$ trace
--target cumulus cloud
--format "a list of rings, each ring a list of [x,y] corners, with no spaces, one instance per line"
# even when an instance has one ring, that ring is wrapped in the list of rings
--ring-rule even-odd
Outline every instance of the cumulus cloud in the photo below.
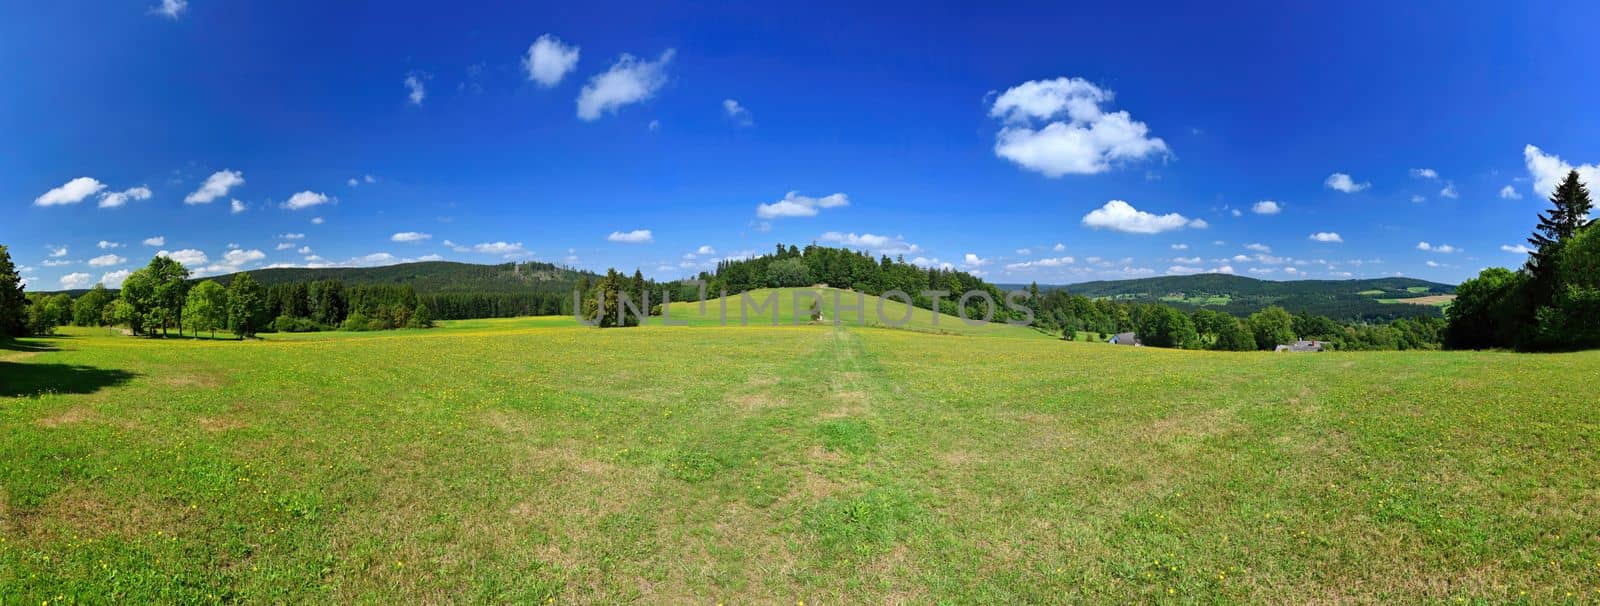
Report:
[[[1051,248],[1055,252],[1062,252],[1066,250],[1066,247],[1061,243],[1057,243]]]
[[[315,217],[310,220],[311,223],[315,225],[320,225],[324,224],[325,220],[324,218],[319,216],[320,217]]]
[[[1160,215],[1138,210],[1125,201],[1119,200],[1110,200],[1102,207],[1086,214],[1081,221],[1083,225],[1095,229],[1105,229],[1136,234],[1155,234],[1189,227],[1203,229],[1208,225],[1200,219],[1191,220],[1178,213]]]
[[[419,243],[431,239],[432,235],[430,234],[412,231],[394,233],[391,237],[391,241],[403,243]]]
[[[920,253],[922,249],[916,245],[905,241],[902,235],[890,236],[867,233],[860,234],[831,231],[821,235],[820,240],[839,244],[849,248],[864,249],[881,254],[891,255]]]
[[[1409,171],[1411,176],[1415,178],[1430,179],[1438,179],[1439,175],[1434,169],[1428,168],[1414,168]]]
[[[240,171],[224,170],[211,174],[203,183],[200,188],[186,196],[184,200],[185,204],[200,204],[209,203],[216,199],[227,195],[232,188],[246,183]]]
[[[726,116],[740,126],[753,126],[753,115],[736,100],[730,98],[723,100],[722,104]]]
[[[1418,243],[1416,247],[1418,250],[1442,253],[1449,253],[1460,252],[1459,248],[1447,244],[1433,245],[1425,241]]]
[[[1540,198],[1551,195],[1562,180],[1573,170],[1577,170],[1581,179],[1593,192],[1600,182],[1600,164],[1586,164],[1574,166],[1564,161],[1558,156],[1544,153],[1536,146],[1526,145],[1524,151],[1525,162],[1533,184],[1533,193]]]
[[[444,246],[456,252],[465,253],[469,252],[485,254],[501,255],[508,258],[524,256],[529,254],[521,242],[511,243],[500,241],[481,243],[470,246],[457,244],[448,239],[443,241]]]
[[[160,256],[167,257],[189,268],[194,268],[203,266],[209,262],[209,257],[202,251],[195,249],[183,249],[170,252],[166,250],[159,251],[155,256]]]
[[[413,71],[407,75],[403,82],[408,91],[407,97],[410,103],[414,105],[420,105],[426,97],[426,92],[425,81],[429,76],[425,72],[417,71]]]
[[[90,196],[106,188],[106,185],[91,177],[78,177],[37,197],[33,204],[37,206],[53,206],[79,203]]]
[[[548,88],[556,86],[565,76],[576,68],[580,55],[579,46],[565,44],[556,36],[549,34],[544,34],[531,44],[521,63],[529,80],[537,82],[540,86]]]
[[[697,254],[706,255],[715,254],[715,250],[712,246],[708,245],[702,245],[695,251]]]
[[[88,261],[88,265],[95,267],[106,267],[125,263],[128,259],[114,254],[107,254],[92,258]]]
[[[1094,174],[1108,171],[1114,162],[1135,160],[1165,154],[1170,150],[1162,139],[1150,136],[1148,126],[1132,119],[1128,111],[1106,112],[1100,106],[1111,101],[1115,94],[1082,79],[1061,77],[1051,80],[1029,81],[1011,88],[997,96],[989,114],[1004,124],[997,135],[994,150],[997,156],[1052,178],[1070,174]]]
[[[1317,242],[1330,243],[1342,243],[1343,241],[1340,235],[1335,232],[1318,232],[1310,235],[1309,239]]]
[[[305,233],[284,233],[277,236],[279,239],[288,240],[300,240],[305,238]]]
[[[187,0],[161,0],[160,4],[155,6],[150,9],[150,14],[161,16],[169,19],[176,20],[187,9]]]
[[[1270,246],[1259,243],[1250,243],[1244,246],[1248,250],[1263,253],[1270,253],[1271,250]]]
[[[138,201],[150,199],[154,193],[146,186],[139,186],[119,192],[109,192],[102,194],[98,207],[101,208],[114,208],[123,206],[127,201],[132,200]]]
[[[294,244],[290,242],[281,242],[276,245],[275,250],[281,251],[295,248]]]
[[[313,207],[330,202],[333,199],[324,194],[307,190],[299,192],[291,196],[282,206],[287,209],[296,210]]]
[[[963,264],[964,266],[973,268],[986,266],[992,262],[988,259],[985,259],[973,253],[967,253],[964,255]]]
[[[1444,198],[1453,199],[1460,198],[1453,182],[1446,182],[1446,185],[1440,190],[1439,195]]]
[[[764,219],[769,219],[785,217],[806,217],[818,215],[819,209],[842,207],[849,205],[848,197],[842,193],[836,193],[820,198],[814,198],[801,195],[794,191],[789,191],[782,200],[765,204],[759,204],[757,208],[757,217]]]
[[[637,229],[627,232],[615,231],[607,236],[607,240],[612,242],[636,244],[649,243],[653,241],[653,236],[651,230],[645,229]]]
[[[101,240],[97,243],[97,247],[101,249],[110,249],[119,248],[123,246],[123,244],[115,242],[105,240]]]
[[[1076,264],[1076,258],[1069,256],[1058,257],[1042,258],[1028,261],[1008,264],[1004,267],[1008,271],[1018,271],[1036,268],[1055,268]]]
[[[230,210],[232,214],[238,214],[244,212],[247,208],[247,204],[237,199],[232,199],[230,206]]]
[[[1281,205],[1275,201],[1269,200],[1257,201],[1253,206],[1251,210],[1256,214],[1265,215],[1275,215],[1281,213]]]
[[[74,289],[83,288],[89,286],[91,278],[90,274],[81,272],[74,272],[62,276],[59,280],[61,287],[65,289]]]
[[[164,236],[154,236],[145,239],[141,242],[146,246],[157,247],[164,246],[165,242]]]
[[[121,287],[126,278],[132,273],[128,268],[104,273],[98,282],[109,288],[115,289]]]
[[[1325,181],[1325,186],[1334,190],[1346,193],[1354,193],[1370,188],[1370,182],[1362,182],[1358,183],[1348,174],[1336,172],[1330,175]]]
[[[49,257],[54,258],[58,258],[65,257],[69,252],[69,248],[65,246],[56,247],[52,246],[46,248],[50,248]]]
[[[1499,197],[1503,199],[1517,200],[1522,198],[1522,195],[1511,185],[1505,185],[1499,192]]]
[[[668,49],[655,61],[643,61],[629,54],[624,54],[606,72],[596,75],[583,87],[577,100],[577,116],[584,121],[595,121],[608,112],[614,113],[623,106],[651,99],[668,80],[665,68],[675,54],[674,49]]]
[[[1523,244],[1517,244],[1515,245],[1501,245],[1500,250],[1510,253],[1525,255],[1533,252],[1535,250]]]
[[[1177,257],[1172,259],[1172,262],[1180,264],[1193,265],[1200,264],[1203,260],[1197,256],[1195,257]]]

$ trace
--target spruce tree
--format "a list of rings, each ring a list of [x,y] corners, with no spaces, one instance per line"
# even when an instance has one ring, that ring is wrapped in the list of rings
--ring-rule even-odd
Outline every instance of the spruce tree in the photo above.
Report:
[[[1557,260],[1561,245],[1588,224],[1592,203],[1586,187],[1580,180],[1578,172],[1573,169],[1550,196],[1551,209],[1539,215],[1539,222],[1528,241],[1535,249],[1530,255],[1526,268],[1531,276],[1532,311],[1550,302],[1558,287],[1556,283]]]
[[[5,245],[0,245],[0,339],[12,337],[23,336],[26,326],[26,300],[19,275]]]

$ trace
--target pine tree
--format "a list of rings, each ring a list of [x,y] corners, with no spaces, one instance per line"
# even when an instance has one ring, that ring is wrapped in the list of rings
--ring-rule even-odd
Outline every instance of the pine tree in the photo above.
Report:
[[[1539,222],[1528,241],[1535,249],[1530,255],[1526,268],[1531,276],[1532,311],[1549,303],[1557,290],[1556,277],[1556,265],[1561,245],[1588,224],[1592,203],[1586,187],[1579,179],[1578,171],[1572,170],[1550,197],[1551,209],[1539,215]]]
[[[0,244],[0,338],[23,336],[26,326],[26,300],[19,276],[9,254],[6,246]]]

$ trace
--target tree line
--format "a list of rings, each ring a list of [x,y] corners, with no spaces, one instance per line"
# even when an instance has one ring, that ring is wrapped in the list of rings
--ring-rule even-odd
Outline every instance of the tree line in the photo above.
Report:
[[[1507,348],[1528,351],[1558,351],[1600,347],[1600,229],[1590,217],[1593,206],[1588,190],[1575,169],[1559,184],[1549,198],[1550,208],[1539,214],[1537,226],[1527,242],[1533,247],[1525,264],[1517,271],[1501,268],[1489,268],[1457,287],[1457,296],[1446,313],[1448,322],[1444,340],[1447,347],[1455,349]]]
[[[245,271],[233,276],[226,287],[214,280],[190,281],[191,271],[170,257],[156,256],[145,267],[131,273],[115,295],[101,283],[74,300],[64,293],[26,297],[6,248],[0,244],[0,337],[51,334],[58,325],[126,327],[132,334],[149,336],[192,333],[228,331],[241,339],[272,331],[296,332],[337,329],[354,331],[433,327],[434,315],[426,303],[407,285],[362,285],[348,288],[336,280],[322,280],[306,283],[278,284],[266,289]]]

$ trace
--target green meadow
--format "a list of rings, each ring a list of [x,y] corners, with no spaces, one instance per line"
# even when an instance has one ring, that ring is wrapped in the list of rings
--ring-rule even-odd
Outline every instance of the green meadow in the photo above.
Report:
[[[836,328],[780,308],[781,326],[720,327],[712,310],[671,310],[693,326],[599,330],[562,318],[456,321],[432,330],[274,335],[254,341],[131,338],[100,329],[64,329],[62,336],[19,340],[0,349],[0,603],[802,603],[1591,603],[1600,597],[1600,413],[1586,388],[1600,382],[1600,352],[1551,355],[1445,352],[1287,354],[1184,351],[1059,341],[1025,327],[972,327],[922,310],[904,330],[877,326],[873,301],[866,321]]]

